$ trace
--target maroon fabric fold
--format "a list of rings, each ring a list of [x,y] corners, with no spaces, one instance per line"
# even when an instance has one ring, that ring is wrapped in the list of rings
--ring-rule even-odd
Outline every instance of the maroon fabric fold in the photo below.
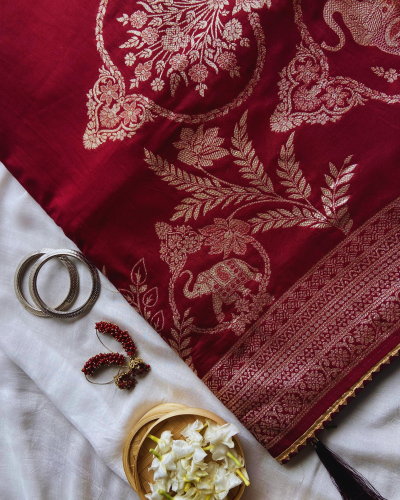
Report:
[[[137,3],[119,0],[49,1],[5,0],[0,7],[3,24],[0,36],[0,159],[81,250],[105,273],[130,303],[279,461],[286,461],[400,345],[400,227],[399,125],[400,121],[400,6],[397,1],[343,2],[304,0],[145,0]]]

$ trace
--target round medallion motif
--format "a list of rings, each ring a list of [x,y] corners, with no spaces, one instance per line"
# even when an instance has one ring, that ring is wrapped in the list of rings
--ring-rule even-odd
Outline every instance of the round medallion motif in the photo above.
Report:
[[[88,108],[89,122],[84,135],[84,146],[92,150],[108,140],[122,140],[126,137],[132,137],[145,122],[154,120],[158,116],[185,123],[201,123],[223,115],[240,105],[250,96],[258,82],[265,62],[265,38],[258,15],[254,10],[270,5],[270,0],[181,0],[177,2],[170,0],[149,0],[137,2],[131,7],[110,6],[111,0],[101,0],[96,21],[96,34],[97,48],[104,63],[98,79],[88,94]],[[257,53],[250,69],[251,55]],[[230,96],[228,102],[222,102],[224,95]],[[224,92],[215,92],[215,88],[223,88]],[[252,74],[250,80],[246,81],[246,74]]]

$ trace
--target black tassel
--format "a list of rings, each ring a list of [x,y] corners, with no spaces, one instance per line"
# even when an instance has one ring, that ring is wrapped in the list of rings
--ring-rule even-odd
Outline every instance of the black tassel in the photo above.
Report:
[[[342,459],[324,445],[322,442],[315,438],[312,443],[321,461],[329,473],[333,482],[339,491],[344,500],[385,500],[366,479]]]

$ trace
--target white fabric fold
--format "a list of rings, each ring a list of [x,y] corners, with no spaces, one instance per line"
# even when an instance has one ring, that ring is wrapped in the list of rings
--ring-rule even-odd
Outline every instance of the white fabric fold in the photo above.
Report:
[[[140,417],[154,406],[166,402],[175,402],[205,408],[216,413],[239,428],[252,486],[244,492],[243,500],[336,500],[338,494],[312,449],[307,449],[285,466],[280,466],[177,356],[152,328],[141,318],[103,276],[100,298],[91,311],[83,317],[66,321],[38,318],[25,311],[16,299],[13,288],[13,274],[18,263],[25,254],[42,247],[63,248],[77,248],[73,244],[6,170],[0,165],[0,348],[3,352],[0,358],[1,385],[0,390],[0,496],[1,500],[28,499],[138,498],[127,484],[122,465],[122,452],[125,440],[130,430]],[[395,363],[372,384],[334,422],[339,428],[324,432],[324,441],[368,478],[384,497],[400,500],[399,438],[400,394],[400,363]],[[138,353],[153,369],[130,391],[120,391],[113,384],[101,386],[88,384],[81,370],[86,360],[105,349],[97,340],[94,329],[95,321],[108,320],[129,331],[138,346]],[[39,290],[51,289],[56,295],[61,284],[66,288],[68,279],[55,263],[42,273]],[[23,451],[27,445],[34,447],[37,434],[42,434],[43,443],[56,443],[51,452],[54,459],[50,460],[44,451],[29,456],[29,474],[25,474],[22,465],[28,463]],[[57,489],[30,489],[34,478],[50,486],[52,478],[64,487]],[[116,344],[103,337],[104,341],[113,348]],[[43,412],[42,403],[52,410]],[[77,453],[73,441],[82,452]],[[19,439],[10,439],[18,433]]]
[[[137,497],[128,484],[116,474],[102,461],[93,448],[84,437],[61,413],[29,377],[0,350],[0,499],[5,500],[30,500],[49,499],[94,500],[123,498],[127,500],[133,500]]]

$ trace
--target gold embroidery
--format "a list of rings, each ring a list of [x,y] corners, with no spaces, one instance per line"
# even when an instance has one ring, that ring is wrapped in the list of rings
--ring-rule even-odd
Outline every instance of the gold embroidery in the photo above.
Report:
[[[356,106],[365,104],[369,99],[376,100],[389,104],[400,104],[400,94],[390,95],[374,90],[359,82],[347,77],[341,76],[331,77],[328,59],[318,43],[313,40],[303,19],[301,0],[293,0],[295,16],[295,21],[300,31],[302,42],[298,48],[295,57],[280,74],[279,91],[280,102],[270,119],[271,130],[277,132],[284,132],[299,126],[303,123],[314,124],[322,124],[338,121],[343,115]],[[338,5],[351,3],[356,8],[368,5],[371,9],[373,5],[381,4],[383,0],[364,2],[346,0]],[[327,12],[333,8],[334,2],[330,1],[326,5]],[[393,46],[393,50],[400,51],[399,46]],[[397,20],[391,29],[397,29]],[[397,41],[397,33],[391,31]],[[367,33],[363,36],[368,37]],[[400,28],[400,19],[398,24]]]
[[[251,10],[270,6],[270,0],[238,0],[232,11],[224,9],[225,2],[217,0],[207,2],[183,0],[176,5],[170,0],[163,2],[137,2],[145,10],[137,10],[130,16],[124,14],[118,20],[124,25],[131,24],[133,36],[119,48],[131,50],[125,56],[125,65],[134,72],[135,78],[131,79],[131,88],[137,88],[151,79],[152,92],[162,92],[169,77],[171,94],[175,94],[181,82],[191,88],[191,81],[202,96],[207,88],[205,83],[210,69],[217,74],[220,68],[232,77],[238,76],[239,67],[234,53],[240,46],[245,48],[251,45],[251,41],[242,37],[242,22],[232,16],[239,14],[248,21],[253,31],[257,47],[257,59],[253,75],[245,87],[233,101],[221,107],[202,114],[192,114],[176,113],[157,104],[140,93],[127,94],[124,77],[106,50],[103,34],[104,23],[109,0],[101,0],[96,21],[96,43],[104,65],[100,70],[99,78],[87,95],[87,102],[89,121],[83,139],[85,148],[92,149],[109,140],[115,141],[134,136],[137,130],[146,122],[152,121],[158,116],[165,117],[173,121],[188,123],[202,123],[224,115],[241,104],[250,96],[258,82],[265,62],[265,39],[258,14]]]
[[[213,162],[214,161],[227,155],[230,153],[225,149],[220,147],[224,140],[218,137],[218,128],[213,128],[207,129],[203,134],[203,125],[201,125],[196,132],[189,128],[183,128],[180,135],[180,141],[173,144],[176,148],[181,150],[179,153],[177,158],[184,163],[198,168],[212,166]]]
[[[119,289],[119,291],[138,313],[144,317],[156,331],[161,332],[164,326],[164,314],[162,310],[154,312],[154,308],[157,304],[159,299],[158,294],[158,287],[149,288],[147,282],[147,271],[144,259],[142,257],[133,267],[131,273],[131,285],[129,285],[129,290],[123,289]]]
[[[212,166],[213,162],[228,155],[228,150],[221,147],[223,139],[218,137],[218,127],[204,131],[202,124],[195,133],[191,128],[184,128],[181,133],[181,141],[174,143],[175,147],[181,150],[178,155],[179,160],[202,171],[205,177],[189,173],[173,165],[145,149],[145,160],[153,171],[166,182],[177,189],[191,193],[175,209],[172,221],[182,218],[186,221],[197,218],[217,208],[232,210],[226,223],[231,224],[238,212],[245,208],[254,207],[268,203],[291,204],[291,210],[280,208],[261,213],[249,220],[253,234],[279,227],[287,228],[295,226],[318,228],[336,228],[348,234],[352,225],[347,205],[349,198],[346,194],[350,186],[349,182],[353,176],[357,164],[350,164],[351,156],[347,157],[339,170],[330,162],[330,175],[325,175],[327,186],[322,188],[321,202],[324,213],[309,201],[312,190],[296,160],[294,152],[294,133],[292,133],[286,143],[281,149],[277,172],[281,186],[286,190],[286,196],[277,193],[247,134],[247,110],[235,128],[230,152],[234,163],[240,167],[239,172],[248,186],[235,184],[209,173],[204,167]]]
[[[209,253],[214,254],[224,253],[224,259],[232,252],[238,255],[245,255],[247,248],[247,243],[251,243],[254,239],[249,235],[250,229],[250,225],[243,221],[233,219],[227,220],[219,218],[214,218],[214,224],[200,229],[200,233],[206,237],[205,244],[211,246]]]
[[[359,365],[360,361],[380,347],[400,327],[400,234],[398,229],[400,217],[400,199],[397,199],[347,238],[281,297],[251,329],[247,331],[203,379],[224,404],[231,409],[264,445],[270,449],[295,428],[315,404],[346,378]]]
[[[213,265],[210,269],[199,273],[193,285],[192,290],[189,290],[189,286],[193,280],[193,273],[189,270],[185,270],[181,274],[187,273],[189,277],[184,287],[183,292],[186,298],[195,299],[211,293],[214,311],[218,322],[224,321],[225,315],[222,311],[222,305],[226,304],[230,305],[238,300],[240,296],[237,292],[243,297],[250,294],[250,290],[245,287],[246,283],[253,280],[260,282],[262,279],[262,274],[256,269],[251,267],[245,262],[239,259],[231,258]]]
[[[196,130],[183,127],[179,141],[173,144],[179,151],[177,160],[196,169],[196,175],[174,165],[145,149],[145,160],[153,171],[165,182],[188,195],[176,208],[171,220],[195,220],[213,210],[230,211],[228,218],[214,217],[214,223],[195,229],[188,225],[174,226],[164,223],[156,223],[156,231],[161,243],[160,257],[168,264],[171,274],[169,285],[169,301],[174,322],[172,346],[184,360],[190,353],[190,338],[192,334],[216,334],[230,329],[238,335],[242,335],[248,325],[256,321],[273,299],[267,291],[271,271],[269,258],[264,248],[253,235],[260,231],[266,231],[277,227],[288,228],[295,226],[339,229],[347,235],[353,225],[347,208],[349,184],[357,164],[350,165],[350,157],[346,158],[341,169],[337,169],[333,164],[329,164],[329,174],[325,175],[327,186],[322,188],[321,204],[324,213],[308,201],[312,190],[294,156],[293,132],[281,150],[277,171],[281,189],[286,191],[285,196],[277,193],[271,180],[257,155],[247,134],[247,111],[235,127],[230,153],[223,145],[224,140],[218,136],[219,128],[204,129],[203,124]],[[207,168],[230,154],[247,186],[231,183],[209,172]],[[182,314],[177,306],[176,293],[183,300],[203,299],[210,297],[217,324],[207,324],[211,318],[195,318],[191,307],[187,307]],[[272,202],[291,204],[291,211],[280,208],[264,213],[258,213],[256,217],[247,221],[236,218],[239,211]],[[191,260],[191,255],[205,250],[211,256],[220,255],[219,260],[205,269],[194,269],[204,261],[203,256]],[[248,246],[253,247],[252,262],[246,262]],[[232,253],[243,258],[232,257]]]
[[[287,449],[279,455],[276,459],[279,463],[283,464],[299,451],[299,448],[307,443],[311,439],[314,437],[317,430],[322,429],[327,422],[331,421],[334,414],[339,412],[342,406],[347,405],[350,400],[356,396],[356,391],[365,387],[364,386],[365,382],[373,380],[372,379],[373,374],[380,371],[383,365],[388,364],[392,361],[392,358],[399,356],[400,348],[400,344],[399,344],[377,363],[364,375],[347,391],[319,418],[316,421],[310,428]]]
[[[247,233],[243,234],[242,221],[232,221],[231,226],[222,224],[220,219],[215,219],[214,225],[204,227],[197,232],[189,226],[173,227],[165,223],[156,223],[156,231],[161,241],[160,257],[169,265],[171,273],[169,288],[169,300],[175,325],[173,335],[177,342],[193,333],[214,334],[230,329],[238,335],[243,333],[247,325],[256,320],[273,298],[266,292],[270,274],[269,258],[261,244]],[[243,256],[246,252],[248,244],[252,245],[263,264],[263,271],[241,259],[230,258],[219,261],[206,270],[198,272],[193,285],[193,271],[185,268],[191,254],[196,254],[204,248],[210,246],[209,255],[224,253],[224,257],[228,257],[232,252]],[[203,297],[211,296],[214,311],[217,322],[216,326],[195,325],[195,317],[190,317],[191,307],[187,308],[182,315],[179,310],[175,298],[176,292],[190,300]],[[218,234],[221,238],[221,245],[216,245],[214,238]],[[178,353],[181,348],[179,342],[174,348]]]
[[[386,80],[390,83],[392,83],[396,81],[400,75],[395,69],[391,68],[390,69],[386,71],[383,67],[371,67],[371,70],[377,75],[384,78]]]
[[[220,69],[229,73],[232,78],[241,75],[235,52],[239,46],[250,47],[250,41],[242,36],[243,28],[241,22],[235,18],[226,20],[230,13],[228,0],[183,0],[178,4],[171,2],[156,3],[149,1],[140,2],[139,7],[145,10],[136,10],[131,16],[124,14],[118,21],[133,28],[127,31],[132,35],[129,40],[121,45],[121,49],[135,49],[136,53],[129,52],[125,57],[126,66],[134,67],[136,61],[141,60],[134,69],[136,78],[131,79],[131,88],[138,88],[141,83],[151,79],[153,66],[157,75],[151,83],[152,90],[159,92],[163,89],[168,78],[172,97],[181,84],[189,85],[189,80],[196,83],[195,89],[202,97],[208,88],[206,84],[210,69],[217,74]],[[241,2],[232,10],[233,15],[243,10],[250,12],[254,9],[261,9],[267,2]]]
[[[282,146],[280,158],[278,162],[280,169],[276,169],[281,183],[286,188],[288,199],[284,201],[293,203],[292,211],[281,209],[274,211],[269,211],[250,220],[254,226],[253,232],[268,230],[275,227],[292,227],[296,225],[317,228],[335,227],[348,234],[352,225],[352,221],[348,212],[347,203],[349,196],[344,196],[351,185],[347,183],[353,176],[353,171],[358,165],[349,165],[352,156],[347,157],[339,171],[331,162],[329,166],[331,175],[325,174],[327,187],[321,187],[322,193],[321,199],[325,215],[313,206],[309,200],[311,193],[311,188],[299,167],[299,162],[296,162],[293,150],[293,141],[294,133],[292,133],[285,146]],[[283,201],[279,197],[276,201]]]
[[[341,14],[344,23],[351,33],[355,42],[361,45],[368,46],[374,46],[385,52],[396,55],[400,55],[400,42],[399,38],[400,30],[400,2],[397,0],[372,0],[366,1],[344,0],[338,2],[335,0],[328,0],[325,5],[323,13],[324,19],[330,28],[336,33],[339,38],[339,43],[333,47],[328,46],[324,41],[321,46],[326,50],[336,51],[340,50],[345,45],[345,36],[343,30],[333,18],[333,14],[337,12]]]
[[[236,4],[233,10],[233,14],[235,14],[241,10],[242,10],[246,12],[251,12],[252,9],[259,9],[263,7],[265,5],[270,8],[271,6],[271,0],[236,0]]]

